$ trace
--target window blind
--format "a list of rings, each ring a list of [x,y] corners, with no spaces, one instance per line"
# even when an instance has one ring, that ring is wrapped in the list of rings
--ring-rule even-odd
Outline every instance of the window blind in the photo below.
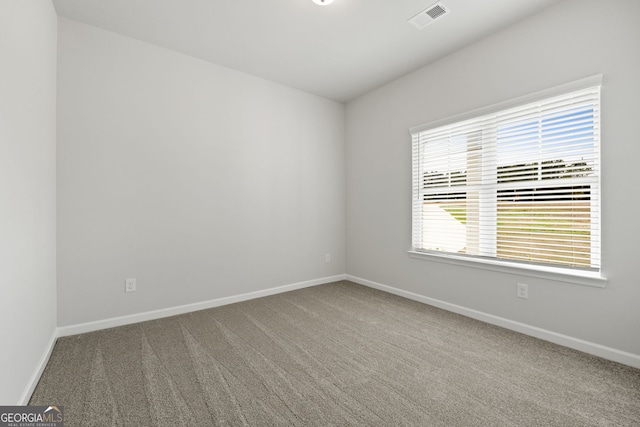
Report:
[[[422,128],[412,133],[413,156],[413,249],[417,251],[436,251],[474,257],[593,270],[600,269],[600,84],[582,89],[432,128]]]

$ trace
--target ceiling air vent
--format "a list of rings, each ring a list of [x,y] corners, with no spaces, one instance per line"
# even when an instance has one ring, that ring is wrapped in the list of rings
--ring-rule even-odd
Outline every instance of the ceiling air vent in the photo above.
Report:
[[[414,26],[419,29],[423,28],[437,19],[448,13],[449,11],[441,2],[437,2],[408,20]]]

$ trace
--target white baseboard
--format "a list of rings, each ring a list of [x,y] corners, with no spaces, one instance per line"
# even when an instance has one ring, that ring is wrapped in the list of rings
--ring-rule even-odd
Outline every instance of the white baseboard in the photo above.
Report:
[[[58,337],[68,336],[136,323],[168,317],[239,302],[309,287],[342,280],[347,276],[343,274],[286,285],[248,293],[226,297],[190,304],[151,311],[96,321],[62,327],[58,327]]]
[[[41,358],[26,388],[22,394],[18,403],[16,404],[23,406],[27,405],[30,399],[32,394],[35,389],[46,366],[52,353],[54,347],[58,336],[56,327],[53,331],[49,341]]]
[[[554,343],[613,361],[640,369],[640,355],[630,353],[583,340],[540,328],[493,315],[417,294],[350,275],[346,275],[346,280],[359,284],[420,302],[491,324],[495,325]]]

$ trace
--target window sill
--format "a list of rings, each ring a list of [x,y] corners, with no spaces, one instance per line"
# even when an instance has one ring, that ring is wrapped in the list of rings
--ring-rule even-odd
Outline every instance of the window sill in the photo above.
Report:
[[[608,280],[597,273],[577,271],[568,269],[531,265],[524,266],[520,264],[506,262],[463,257],[450,254],[441,254],[429,252],[422,252],[411,250],[408,253],[410,257],[414,258],[457,265],[525,276],[565,282],[602,288],[605,288]]]

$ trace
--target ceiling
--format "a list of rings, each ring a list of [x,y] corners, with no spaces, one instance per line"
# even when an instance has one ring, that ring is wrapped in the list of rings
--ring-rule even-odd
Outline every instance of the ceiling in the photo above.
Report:
[[[345,102],[434,61],[560,1],[554,0],[441,0],[448,12],[420,31],[406,21],[433,4],[437,0],[335,0],[331,5],[319,6],[308,0],[53,0],[58,15],[63,16],[237,70],[341,102]]]

